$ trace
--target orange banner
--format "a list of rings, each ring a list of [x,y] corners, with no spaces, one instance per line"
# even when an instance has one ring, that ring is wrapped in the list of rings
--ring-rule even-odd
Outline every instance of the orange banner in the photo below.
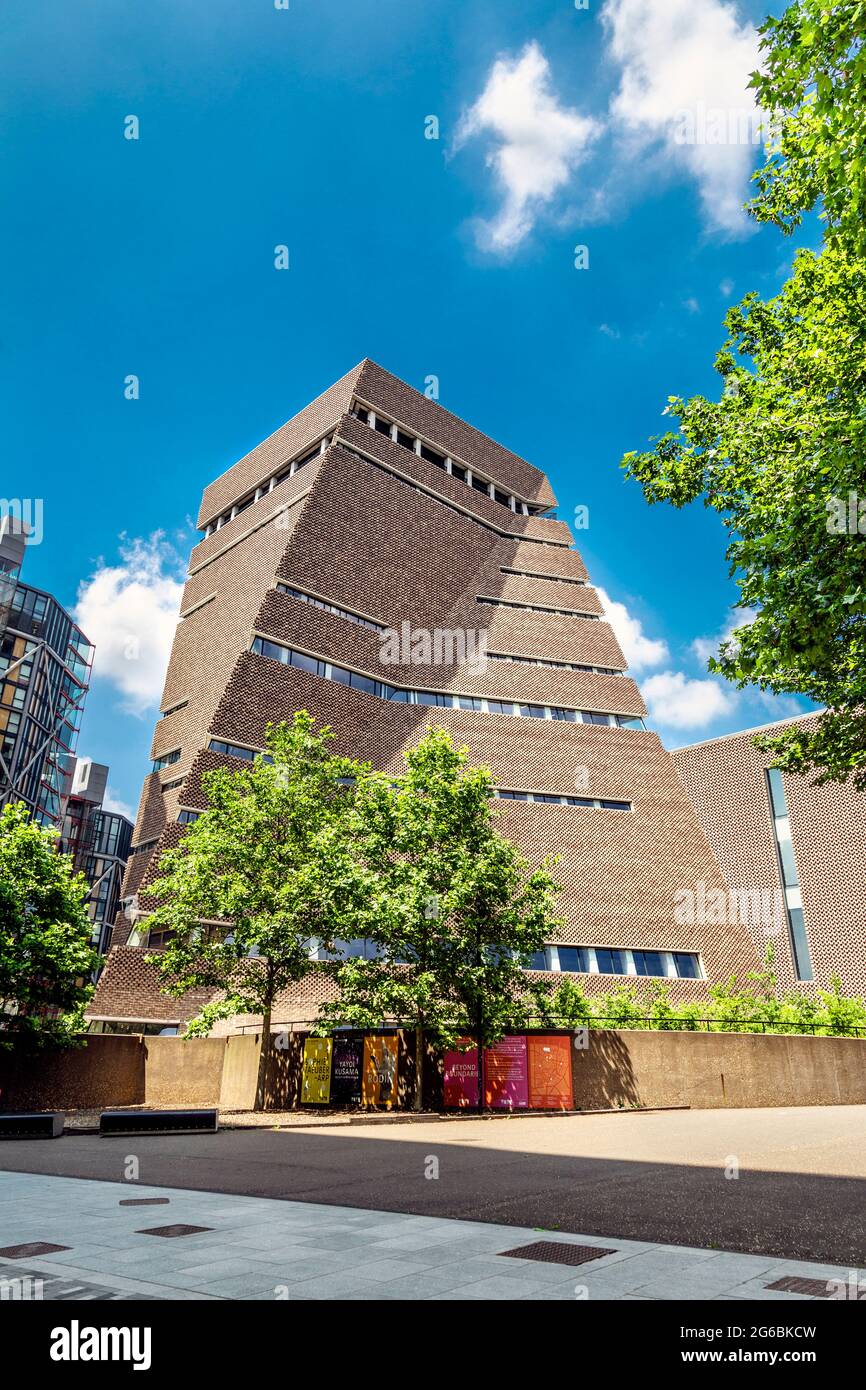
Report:
[[[529,1107],[534,1108],[567,1110],[573,1108],[573,1092],[571,1058],[571,1038],[563,1036],[536,1036],[528,1035],[529,1077]]]
[[[398,1038],[394,1036],[365,1036],[362,1082],[362,1103],[366,1105],[378,1105],[390,1108],[398,1103]]]

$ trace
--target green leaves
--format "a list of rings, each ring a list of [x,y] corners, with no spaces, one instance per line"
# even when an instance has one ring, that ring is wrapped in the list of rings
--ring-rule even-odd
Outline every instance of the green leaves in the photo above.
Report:
[[[375,954],[369,959],[351,959],[333,967],[339,998],[322,1008],[320,1028],[325,1032],[339,1025],[378,1026],[388,1017],[417,1026],[445,1046],[479,1025],[487,1043],[524,1019],[528,1008],[527,982],[521,968],[559,925],[552,911],[555,886],[546,865],[532,870],[495,827],[490,771],[470,765],[467,748],[456,749],[444,729],[430,729],[418,745],[405,755],[406,771],[400,776],[369,775],[357,785],[358,848],[370,891],[356,922],[355,936],[365,936]]]
[[[798,769],[843,778],[852,775],[855,786],[866,787],[866,744],[846,737],[844,758],[837,738],[844,718],[852,735],[863,728],[858,713],[866,702],[866,540],[855,521],[857,499],[866,499],[866,268],[862,260],[831,244],[820,254],[798,251],[791,277],[777,297],[764,302],[751,293],[725,317],[729,333],[715,363],[727,387],[716,402],[700,396],[670,404],[680,430],[657,441],[652,452],[625,455],[622,467],[640,484],[649,503],[667,501],[678,507],[698,498],[721,514],[728,534],[727,558],[740,589],[740,606],[756,614],[722,648],[710,668],[740,686],[750,684],[778,693],[797,693],[835,711],[838,717],[802,734],[796,742]],[[794,770],[793,744],[786,734],[764,738],[761,746],[787,760],[779,765]]]
[[[159,902],[148,923],[173,932],[167,951],[155,958],[167,991],[178,996],[197,986],[222,990],[219,1014],[206,1011],[199,1018],[268,1013],[279,992],[302,978],[313,966],[311,947],[354,932],[353,920],[367,889],[352,846],[355,832],[354,783],[366,771],[359,763],[331,753],[332,732],[324,726],[317,731],[309,713],[299,711],[291,722],[268,729],[269,762],[262,758],[239,770],[217,769],[202,778],[209,808],[190,827],[177,849],[164,853],[160,864],[161,876],[148,890]]]
[[[57,832],[43,829],[31,821],[24,804],[7,805],[0,812],[0,1046],[70,1046],[83,1027],[83,1010],[93,991],[88,979],[100,960],[91,945],[92,926],[84,906],[89,888],[83,875],[73,873],[69,857],[56,853]]]

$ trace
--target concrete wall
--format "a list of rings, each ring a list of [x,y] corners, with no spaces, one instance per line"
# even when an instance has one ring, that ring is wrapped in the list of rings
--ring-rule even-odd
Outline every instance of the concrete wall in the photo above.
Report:
[[[158,1108],[169,1108],[173,1106],[214,1106],[219,1104],[225,1053],[224,1039],[193,1039],[186,1041],[179,1037],[145,1037],[145,1104]]]
[[[624,1108],[686,1105],[697,1108],[866,1104],[866,1039],[748,1034],[590,1030],[587,1049],[571,1049],[576,1109]],[[185,1041],[180,1038],[100,1035],[89,1037],[82,1048],[24,1057],[0,1053],[0,1110],[102,1108],[141,1104],[159,1107],[219,1105],[224,1110],[249,1109],[254,1102],[261,1037],[258,1033]],[[274,1052],[267,1086],[269,1108],[294,1108],[300,1089],[303,1036],[291,1035],[288,1047]],[[414,1086],[413,1037],[400,1039],[400,1106],[411,1106]],[[425,1071],[425,1105],[441,1106],[441,1060],[429,1053]]]
[[[575,1107],[591,1109],[612,1107],[684,1105],[700,1108],[866,1104],[866,1039],[752,1034],[590,1030],[588,1050],[572,1049]]]
[[[145,1095],[145,1039],[138,1035],[122,1036],[89,1035],[83,1047],[61,1051],[48,1051],[29,1056],[0,1051],[0,1110],[96,1109],[142,1103]]]

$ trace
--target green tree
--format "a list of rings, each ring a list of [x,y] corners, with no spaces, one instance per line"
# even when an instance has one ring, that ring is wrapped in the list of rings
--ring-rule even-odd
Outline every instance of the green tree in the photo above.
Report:
[[[359,842],[371,893],[357,927],[377,952],[369,958],[349,958],[333,966],[340,997],[322,1007],[320,1031],[331,1031],[335,1026],[379,1027],[384,1018],[394,1018],[415,1029],[416,1067],[415,1108],[422,1109],[425,1036],[439,1046],[449,1046],[469,1032],[485,1046],[500,1038],[507,1028],[522,1025],[532,1013],[531,992],[522,969],[560,924],[553,914],[554,885],[547,863],[533,870],[496,828],[490,770],[470,765],[467,748],[455,748],[444,729],[430,729],[417,746],[405,755],[406,771],[398,776],[373,774],[359,781],[355,805]]]
[[[83,1010],[93,991],[89,978],[101,959],[91,946],[92,926],[84,906],[89,889],[83,875],[73,873],[70,857],[56,853],[57,831],[43,829],[30,820],[24,804],[6,805],[0,812],[0,1047],[71,1046],[84,1026]]]
[[[779,19],[769,18],[762,28],[762,69],[751,79],[759,103],[778,133],[756,178],[758,193],[747,207],[754,217],[792,232],[805,212],[820,204],[828,226],[822,253],[800,250],[782,292],[765,302],[752,292],[725,316],[728,335],[714,363],[724,383],[720,399],[670,397],[666,412],[679,427],[655,440],[653,451],[626,454],[622,464],[651,504],[664,501],[680,507],[700,498],[719,513],[728,536],[730,572],[738,582],[744,621],[708,666],[738,685],[806,696],[827,709],[815,725],[762,735],[756,741],[781,769],[866,787],[866,562],[866,276],[864,219],[866,107],[864,101],[866,6],[859,0],[796,0]]]
[[[201,779],[209,807],[190,827],[178,847],[163,854],[160,877],[147,891],[160,901],[148,923],[171,931],[168,948],[155,958],[166,992],[178,996],[197,986],[220,990],[220,997],[204,1007],[187,1028],[186,1037],[207,1034],[217,1020],[242,1013],[261,1014],[263,1035],[255,1108],[264,1109],[274,1004],[280,992],[319,966],[310,957],[314,942],[330,949],[335,937],[356,935],[352,921],[363,889],[352,844],[354,781],[364,770],[357,762],[331,752],[332,732],[302,710],[292,721],[267,730],[268,755],[238,770],[215,769]]]
[[[748,207],[757,220],[774,223],[788,234],[801,223],[803,213],[821,204],[830,243],[842,242],[861,256],[866,245],[866,60],[862,43],[866,27],[866,7],[861,0],[795,0],[779,18],[768,17],[761,28],[762,68],[751,79],[758,103],[776,128],[764,167],[755,174],[758,192]]]

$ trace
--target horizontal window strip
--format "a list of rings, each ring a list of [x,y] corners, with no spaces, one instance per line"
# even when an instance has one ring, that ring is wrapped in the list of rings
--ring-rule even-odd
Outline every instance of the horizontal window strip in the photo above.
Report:
[[[152,767],[152,771],[159,771],[178,762],[181,757],[181,749],[178,748],[158,757],[153,762]]]
[[[476,602],[492,606],[505,607],[522,611],[526,611],[551,614],[562,616],[574,616],[579,618],[600,621],[600,615],[578,610],[570,610],[550,606],[504,599],[488,596],[476,595]]]
[[[350,414],[364,424],[403,448],[437,467],[515,513],[528,516],[540,515],[550,509],[523,500],[496,486],[495,482],[480,475],[468,465],[439,450],[397,423],[379,413],[376,409],[356,400],[350,408]]]
[[[281,483],[294,475],[309,463],[324,453],[330,442],[329,436],[325,435],[317,441],[315,445],[308,448],[282,466],[269,480],[245,494],[205,527],[205,540],[271,492]]]
[[[531,571],[505,566],[500,566],[500,573],[523,577],[534,578],[552,582],[556,582],[585,587],[589,587],[587,579],[558,575],[542,572]]]
[[[490,698],[396,687],[362,673],[336,665],[322,658],[290,648],[262,636],[255,636],[251,648],[252,652],[324,679],[333,680],[385,700],[394,702],[534,718],[544,718],[574,723],[604,724],[617,727],[644,728],[641,717],[511,701],[495,700]]]
[[[380,635],[389,630],[386,625],[380,624],[330,602],[296,589],[279,580],[276,585],[277,590],[316,608],[339,616],[353,623],[364,627],[375,632]]]
[[[271,755],[260,750],[241,745],[237,745],[213,738],[209,741],[208,750],[252,762],[255,758],[261,758],[264,762],[272,763],[273,759]]]
[[[678,978],[699,980],[705,978],[698,953],[664,950],[659,951],[634,948],[615,948],[571,946],[550,943],[541,951],[533,953],[529,968],[535,970],[569,973],[615,975],[630,977]]]
[[[499,799],[523,801],[535,804],[553,804],[590,809],[604,809],[625,812],[633,811],[632,802],[610,799],[588,798],[569,795],[499,789],[493,794]]]
[[[498,653],[488,651],[486,655],[487,659],[515,664],[521,664],[550,669],[558,669],[578,671],[595,674],[614,675],[624,675],[625,671],[621,668],[610,668],[579,663],[567,662],[541,658]]]

